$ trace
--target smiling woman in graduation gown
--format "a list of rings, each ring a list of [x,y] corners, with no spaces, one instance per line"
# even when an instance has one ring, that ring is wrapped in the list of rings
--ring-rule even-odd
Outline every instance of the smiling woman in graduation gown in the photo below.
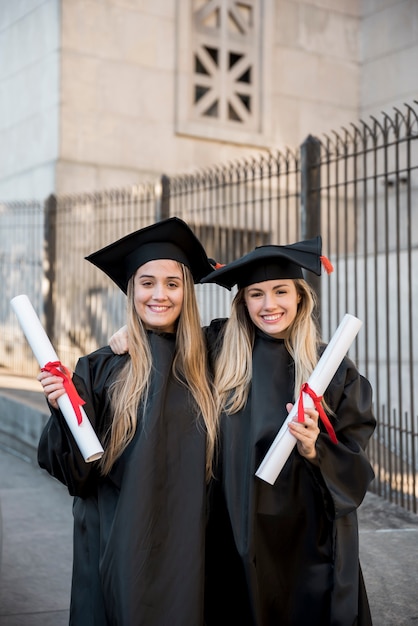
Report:
[[[365,449],[375,427],[371,387],[348,357],[344,358],[324,395],[338,443],[333,443],[322,423],[316,443],[316,459],[314,463],[303,457],[295,446],[273,486],[254,475],[288,414],[286,403],[294,402],[295,364],[287,349],[283,338],[276,338],[256,327],[254,333],[252,352],[252,376],[246,403],[238,412],[221,414],[220,449],[216,478],[211,485],[211,500],[207,539],[207,560],[206,611],[207,625],[271,626],[277,624],[288,626],[347,626],[372,624],[359,561],[357,511],[374,476]],[[220,349],[226,320],[215,320],[206,331],[215,356]],[[228,277],[223,269],[201,281],[224,284]],[[244,266],[246,274],[250,274],[251,266]],[[325,346],[319,345],[318,359]]]
[[[171,370],[176,337],[149,332],[154,368],[147,419],[108,476],[101,478],[94,464],[84,462],[61,415],[53,415],[39,443],[39,464],[67,486],[74,498],[74,565],[72,599],[73,623],[79,626],[98,624],[202,624],[205,505],[205,432],[202,425],[198,425],[191,398],[184,386],[172,378]],[[103,348],[80,360],[73,379],[80,394],[88,402],[84,407],[98,433],[104,429],[109,407],[103,399],[117,369],[127,357],[114,355],[109,348]]]
[[[97,462],[85,463],[60,411],[52,408],[52,415],[42,434],[38,450],[38,464],[66,485],[74,499],[74,551],[70,621],[75,626],[203,626],[204,550],[207,476],[207,425],[185,378],[174,374],[173,364],[178,354],[179,333],[147,329],[146,334],[152,365],[145,407],[139,404],[137,428],[131,440],[106,474]],[[72,380],[85,404],[85,410],[99,438],[104,442],[113,418],[110,401],[111,385],[120,377],[122,368],[132,358],[128,355],[116,356],[108,346],[79,359]],[[193,239],[189,255],[195,281],[211,268],[204,253],[184,224],[174,218],[151,228],[151,235],[167,242],[179,228],[180,253],[184,250],[188,240]],[[112,273],[121,263],[109,258],[109,251],[105,249],[104,260],[95,257],[94,262],[111,276],[126,293],[126,282],[120,282]],[[178,251],[157,249],[152,238],[152,254],[188,263]],[[145,247],[143,231],[127,239],[133,249]],[[135,256],[134,268],[147,262],[149,257]],[[117,241],[115,255],[121,255],[120,245]],[[170,275],[168,283],[171,290],[173,281]],[[126,242],[122,241],[124,255]],[[200,376],[195,382],[203,382]]]

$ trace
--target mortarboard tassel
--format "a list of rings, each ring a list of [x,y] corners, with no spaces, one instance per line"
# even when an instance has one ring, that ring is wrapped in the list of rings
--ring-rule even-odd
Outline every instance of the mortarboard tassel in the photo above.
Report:
[[[322,264],[324,268],[328,275],[334,271],[334,268],[332,264],[329,259],[325,256],[320,256],[320,259]]]
[[[215,270],[219,269],[225,266],[225,264],[220,263],[213,259],[214,258],[208,258],[209,262]]]

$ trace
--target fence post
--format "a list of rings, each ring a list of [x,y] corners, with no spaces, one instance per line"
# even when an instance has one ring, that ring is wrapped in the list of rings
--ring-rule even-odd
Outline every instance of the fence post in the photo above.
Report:
[[[311,135],[309,135],[302,144],[300,149],[301,154],[301,229],[302,239],[309,239],[321,234],[321,221],[320,188],[321,177],[320,166],[320,141]],[[317,294],[319,303],[321,300],[321,282],[319,277],[309,272],[307,279]]]
[[[43,293],[43,307],[45,322],[45,331],[51,342],[54,346],[55,340],[55,299],[54,295],[56,256],[57,214],[57,200],[55,195],[51,194],[46,200],[44,206],[44,245],[43,264],[44,282],[46,286]]]
[[[158,193],[156,193],[155,213],[155,217],[156,221],[160,221],[166,219],[170,217],[170,180],[168,176],[162,174],[158,186]]]

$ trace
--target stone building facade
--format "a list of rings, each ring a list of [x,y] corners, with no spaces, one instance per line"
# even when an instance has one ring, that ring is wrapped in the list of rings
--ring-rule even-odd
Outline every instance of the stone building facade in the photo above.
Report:
[[[140,181],[166,174],[183,173],[271,150],[294,149],[310,134],[321,135],[418,98],[418,3],[414,0],[28,0],[24,2],[0,2],[0,199],[4,201],[46,198],[50,193],[65,194],[133,185]]]

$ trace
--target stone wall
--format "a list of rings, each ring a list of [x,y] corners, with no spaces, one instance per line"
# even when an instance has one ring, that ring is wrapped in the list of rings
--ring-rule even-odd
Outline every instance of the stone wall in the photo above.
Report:
[[[252,50],[258,101],[259,125],[249,132],[243,124],[213,124],[210,118],[196,125],[189,112],[192,95],[193,10],[202,5],[193,0],[107,0],[31,0],[25,3],[3,2],[0,11],[0,83],[4,96],[0,100],[0,142],[3,148],[0,169],[0,198],[4,200],[43,199],[51,193],[64,194],[132,185],[164,173],[172,175],[248,157],[273,149],[295,148],[310,134],[320,136],[356,122],[360,116],[375,114],[417,97],[418,75],[415,69],[417,56],[418,3],[413,0],[261,0],[256,4],[258,39]],[[214,74],[212,83],[221,84],[223,76]],[[243,43],[232,33],[231,42]],[[219,11],[227,5],[218,0]]]

